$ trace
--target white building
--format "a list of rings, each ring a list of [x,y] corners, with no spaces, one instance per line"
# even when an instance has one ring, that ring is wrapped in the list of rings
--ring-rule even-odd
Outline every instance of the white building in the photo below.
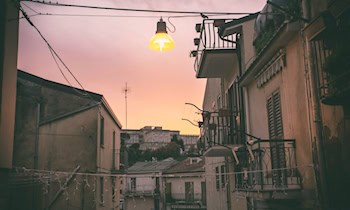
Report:
[[[151,150],[155,150],[161,147],[165,146],[170,143],[175,135],[178,139],[182,139],[184,143],[185,152],[189,151],[191,147],[192,148],[196,149],[197,147],[198,135],[180,135],[180,131],[163,129],[162,127],[158,126],[152,127],[154,126],[146,126],[138,130],[134,129],[126,129],[122,130],[122,133],[125,137],[125,145],[128,147],[136,143],[140,144],[140,150],[145,150],[149,149]]]
[[[124,201],[125,205],[125,209],[142,210],[147,209],[151,209],[158,210],[163,209],[163,188],[164,190],[163,181],[163,172],[178,162],[171,158],[169,158],[158,162],[157,161],[147,162],[138,162],[129,168],[127,174],[125,178]]]
[[[165,204],[167,210],[179,209],[184,210],[188,209],[207,210],[207,196],[206,179],[204,175],[205,171],[205,159],[197,157],[191,157],[182,161],[169,169],[164,173],[165,191],[165,198],[163,201]]]

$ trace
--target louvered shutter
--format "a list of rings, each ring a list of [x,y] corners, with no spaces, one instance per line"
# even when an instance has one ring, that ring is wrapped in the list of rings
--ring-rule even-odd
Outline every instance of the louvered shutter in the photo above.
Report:
[[[286,164],[285,151],[283,142],[277,142],[273,140],[283,139],[283,131],[282,114],[280,100],[281,102],[279,90],[272,94],[272,96],[267,99],[268,126],[270,139],[272,139],[270,146],[271,163],[272,169],[278,169],[285,168]],[[286,175],[285,170],[277,170],[272,172],[273,176],[273,184],[276,186],[284,186],[286,183]]]

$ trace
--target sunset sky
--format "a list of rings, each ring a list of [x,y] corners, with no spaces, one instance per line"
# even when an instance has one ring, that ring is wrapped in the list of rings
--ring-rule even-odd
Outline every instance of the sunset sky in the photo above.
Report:
[[[127,83],[131,91],[128,95],[128,129],[139,129],[145,126],[161,126],[165,129],[180,130],[182,134],[199,134],[199,129],[180,118],[186,118],[193,121],[200,118],[192,107],[186,106],[184,102],[189,102],[201,107],[202,105],[205,83],[205,79],[196,79],[194,69],[194,59],[189,57],[190,51],[195,49],[192,40],[200,35],[195,31],[195,24],[202,21],[202,17],[171,18],[170,20],[177,29],[173,34],[168,31],[175,43],[175,49],[163,53],[150,50],[148,46],[150,39],[155,33],[157,20],[162,16],[168,27],[172,29],[166,16],[175,16],[179,14],[128,12],[50,6],[29,2],[23,2],[23,8],[30,15],[37,13],[64,14],[72,14],[76,16],[39,15],[30,17],[32,21],[42,33],[82,84],[86,90],[102,94],[106,99],[125,128],[125,102],[123,89]],[[256,12],[261,10],[267,1],[261,0],[120,0],[77,0],[63,1],[57,0],[63,3],[137,9],[165,10],[211,12]],[[35,75],[61,83],[67,84],[56,65],[45,43],[34,29],[25,19],[21,19],[20,26],[18,62],[18,68]],[[237,18],[240,16],[220,16],[224,18]],[[78,86],[71,77],[70,80],[74,86]],[[91,15],[106,15],[110,17],[99,17]]]

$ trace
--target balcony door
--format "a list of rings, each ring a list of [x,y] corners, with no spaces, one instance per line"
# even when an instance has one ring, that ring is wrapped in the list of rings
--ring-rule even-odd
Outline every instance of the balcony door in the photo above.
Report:
[[[283,138],[283,129],[282,118],[281,103],[280,95],[279,91],[275,91],[267,100],[268,127],[269,131],[269,136],[271,140],[270,143],[270,152],[271,168],[275,170],[272,171],[272,182],[274,186],[281,187],[285,186],[287,182],[286,172],[287,171],[283,169],[286,168],[286,161],[284,144],[282,140]]]

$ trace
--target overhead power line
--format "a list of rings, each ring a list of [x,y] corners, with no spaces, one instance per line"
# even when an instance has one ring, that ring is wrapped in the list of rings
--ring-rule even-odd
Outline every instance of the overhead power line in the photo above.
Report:
[[[94,100],[91,95],[87,92],[77,78],[70,69],[64,62],[57,52],[54,49],[48,41],[43,35],[40,30],[36,27],[27,14],[19,4],[19,9],[21,12],[23,16],[34,29],[35,29],[46,44],[53,58],[61,73],[69,85],[78,93],[84,96],[86,96],[90,97],[91,100]],[[78,90],[74,87],[73,87],[63,72],[56,59],[57,58],[69,73],[77,83],[80,87],[82,89],[83,93]]]
[[[201,11],[186,11],[166,10],[161,10],[141,9],[126,8],[108,7],[102,7],[98,6],[84,5],[70,4],[60,3],[56,2],[56,3],[49,1],[50,2],[45,1],[33,0],[26,0],[29,2],[48,5],[53,6],[75,7],[80,8],[90,9],[107,10],[121,11],[132,12],[136,12],[157,13],[161,13],[182,14],[196,14],[217,15],[245,15],[254,14],[256,13],[248,12],[221,12]]]

